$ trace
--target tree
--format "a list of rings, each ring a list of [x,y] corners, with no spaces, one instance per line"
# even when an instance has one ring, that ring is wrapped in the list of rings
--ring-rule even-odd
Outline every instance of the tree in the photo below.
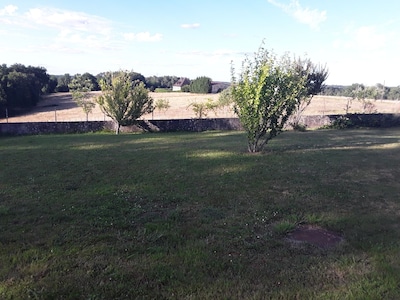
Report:
[[[207,77],[203,76],[202,77],[198,77],[190,83],[190,92],[195,93],[205,94],[211,92],[211,79]]]
[[[400,86],[396,86],[398,87],[391,87],[388,94],[388,99],[395,100],[400,100]]]
[[[56,76],[52,75],[51,75],[49,79],[48,83],[43,90],[45,94],[54,93],[58,84],[58,80]]]
[[[57,80],[58,82],[56,88],[56,92],[69,92],[69,87],[68,87],[72,79],[69,73],[67,73],[65,74],[60,76],[59,75]]]
[[[328,76],[328,71],[326,66],[318,65],[313,64],[310,59],[304,59],[298,58],[295,62],[295,69],[299,76],[306,78],[306,83],[305,81],[306,88],[301,90],[301,94],[298,95],[299,101],[297,101],[296,107],[295,111],[291,117],[289,122],[292,127],[296,130],[300,130],[305,129],[305,125],[301,125],[300,122],[301,117],[306,108],[309,106],[313,97],[314,96],[322,92],[323,84],[326,80]]]
[[[137,123],[137,119],[143,115],[143,114],[150,113],[154,110],[153,99],[149,96],[148,91],[145,87],[143,82],[132,82],[129,72],[124,71],[120,71],[104,77],[100,82],[102,93],[96,100],[105,114],[113,119],[117,123],[116,130],[116,134],[119,134],[120,126],[125,126]]]
[[[88,117],[89,113],[91,113],[94,108],[96,104],[92,101],[92,97],[89,92],[93,90],[94,86],[92,79],[90,77],[78,74],[76,74],[73,78],[68,86],[70,91],[72,92],[72,97],[75,102],[82,108],[86,115],[86,121],[88,121]]]
[[[362,107],[362,113],[375,113],[376,111],[376,107],[374,103],[370,100],[376,98],[378,93],[376,88],[374,87],[366,87],[362,84],[353,84],[352,87],[351,94],[351,98],[357,100],[361,103]]]
[[[190,103],[188,107],[192,107],[193,110],[195,114],[198,119],[202,119],[203,117],[207,117],[209,111],[214,111],[212,112],[216,113],[216,109],[219,107],[218,103],[214,102],[210,97],[206,102],[194,102]]]
[[[296,69],[296,63],[286,54],[279,59],[271,52],[268,51],[261,46],[254,56],[254,61],[247,57],[242,64],[242,70],[238,79],[236,79],[233,65],[231,70],[232,78],[231,93],[234,104],[234,109],[247,133],[248,147],[248,152],[257,152],[262,151],[267,142],[278,135],[282,130],[285,124],[293,113],[301,99],[298,95],[304,95],[307,90],[307,76],[300,74]]]
[[[83,81],[89,82],[91,83],[90,87],[90,91],[99,91],[100,89],[100,87],[98,83],[97,78],[93,75],[87,72],[83,74],[82,73],[82,77],[81,75]]]

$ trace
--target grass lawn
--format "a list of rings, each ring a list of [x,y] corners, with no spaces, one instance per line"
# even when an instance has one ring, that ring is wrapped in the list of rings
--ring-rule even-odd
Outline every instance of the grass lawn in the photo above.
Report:
[[[202,133],[50,135],[0,138],[0,299],[152,299],[156,298],[217,299],[400,299],[400,128],[392,129],[324,130],[303,132],[286,132],[272,140],[264,154],[248,154],[245,134],[241,132],[206,132]],[[286,234],[300,224],[316,225],[340,233],[344,241],[333,249],[322,249],[312,245],[288,243]]]

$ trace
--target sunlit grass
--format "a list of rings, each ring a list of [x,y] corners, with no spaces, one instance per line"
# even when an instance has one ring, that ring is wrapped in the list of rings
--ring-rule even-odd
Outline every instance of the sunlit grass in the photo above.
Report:
[[[400,129],[366,130],[286,132],[272,140],[263,154],[246,154],[246,135],[241,132],[220,132],[116,135],[110,134],[54,135],[15,137],[0,137],[0,299],[143,299],[166,298],[221,299],[395,299],[400,298],[399,238],[400,234],[399,165]],[[341,234],[344,240],[338,247],[328,250],[306,244],[292,246],[284,237],[299,224],[317,225]]]

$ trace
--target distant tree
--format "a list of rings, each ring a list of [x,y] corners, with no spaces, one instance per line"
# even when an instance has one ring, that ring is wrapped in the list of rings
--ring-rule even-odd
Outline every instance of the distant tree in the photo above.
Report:
[[[181,92],[184,92],[189,93],[190,91],[190,85],[183,85],[181,88]]]
[[[57,83],[58,85],[58,80],[56,76],[52,75],[51,75],[49,79],[48,84],[45,86],[44,91],[45,94],[54,93],[56,91]]]
[[[155,89],[160,87],[160,82],[159,77],[155,76],[149,76],[151,77],[146,77],[146,85],[149,90],[153,92],[155,91]]]
[[[173,84],[178,80],[178,76],[151,76],[145,78],[146,86],[152,92],[159,88],[164,89],[172,89]]]
[[[253,61],[249,56],[244,60],[242,66],[242,70],[238,79],[236,78],[233,66],[231,71],[232,75],[232,97],[235,106],[235,110],[247,134],[249,152],[258,152],[262,151],[267,142],[279,134],[290,117],[294,112],[301,98],[299,96],[307,93],[307,76],[298,73],[296,62],[287,55],[285,55],[279,59],[271,52],[266,50],[261,46],[255,55]]]
[[[153,99],[148,95],[148,91],[145,87],[143,82],[132,82],[130,73],[125,71],[121,71],[107,74],[100,82],[102,93],[96,100],[105,114],[113,119],[116,123],[116,134],[119,134],[120,126],[125,126],[137,123],[137,119],[143,115],[143,114],[150,113],[154,110]]]
[[[353,100],[357,100],[361,103],[362,107],[362,113],[374,113],[376,112],[376,108],[375,104],[370,100],[372,99],[376,99],[377,95],[377,89],[374,87],[366,87],[362,84],[353,84],[352,87],[351,93],[351,97]]]
[[[7,105],[7,96],[6,92],[7,86],[7,77],[8,69],[6,65],[5,64],[1,64],[3,65],[0,65],[0,110],[3,110]]]
[[[97,78],[93,75],[87,72],[81,75],[82,79],[82,80],[86,81],[90,81],[91,85],[90,86],[90,91],[99,91],[100,89],[100,87],[98,83]]]
[[[398,87],[391,87],[388,94],[388,99],[393,100],[400,100],[400,86],[396,86]]]
[[[56,88],[56,92],[69,92],[69,85],[72,79],[72,78],[69,73],[67,73],[58,77],[58,82]]]
[[[93,90],[94,86],[91,76],[76,74],[71,81],[68,86],[70,91],[72,95],[73,100],[82,108],[86,115],[86,121],[88,121],[88,116],[93,110],[96,104],[93,102],[92,97],[90,93]]]
[[[305,110],[310,104],[314,96],[322,92],[324,82],[325,82],[328,76],[328,71],[326,66],[317,65],[313,64],[310,59],[304,59],[298,58],[294,63],[296,72],[300,78],[306,78],[305,89],[301,89],[296,103],[296,107],[294,112],[290,118],[289,124],[296,130],[298,129],[301,130],[305,128],[305,126],[300,124],[300,120]]]
[[[143,82],[146,87],[146,81],[145,77],[141,74],[136,72],[130,72],[130,77],[132,82]]]
[[[190,92],[195,93],[199,93],[203,94],[210,93],[211,91],[211,80],[209,77],[201,76],[203,77],[198,77],[190,83]]]
[[[384,84],[377,83],[375,87],[377,92],[376,94],[376,98],[374,99],[388,99],[389,91],[390,93],[390,88],[383,85]]]

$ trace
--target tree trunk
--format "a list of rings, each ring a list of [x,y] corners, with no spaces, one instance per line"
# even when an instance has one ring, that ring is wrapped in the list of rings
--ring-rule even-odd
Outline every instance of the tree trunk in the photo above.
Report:
[[[116,130],[116,135],[118,135],[120,131],[120,125],[121,124],[117,123]]]

